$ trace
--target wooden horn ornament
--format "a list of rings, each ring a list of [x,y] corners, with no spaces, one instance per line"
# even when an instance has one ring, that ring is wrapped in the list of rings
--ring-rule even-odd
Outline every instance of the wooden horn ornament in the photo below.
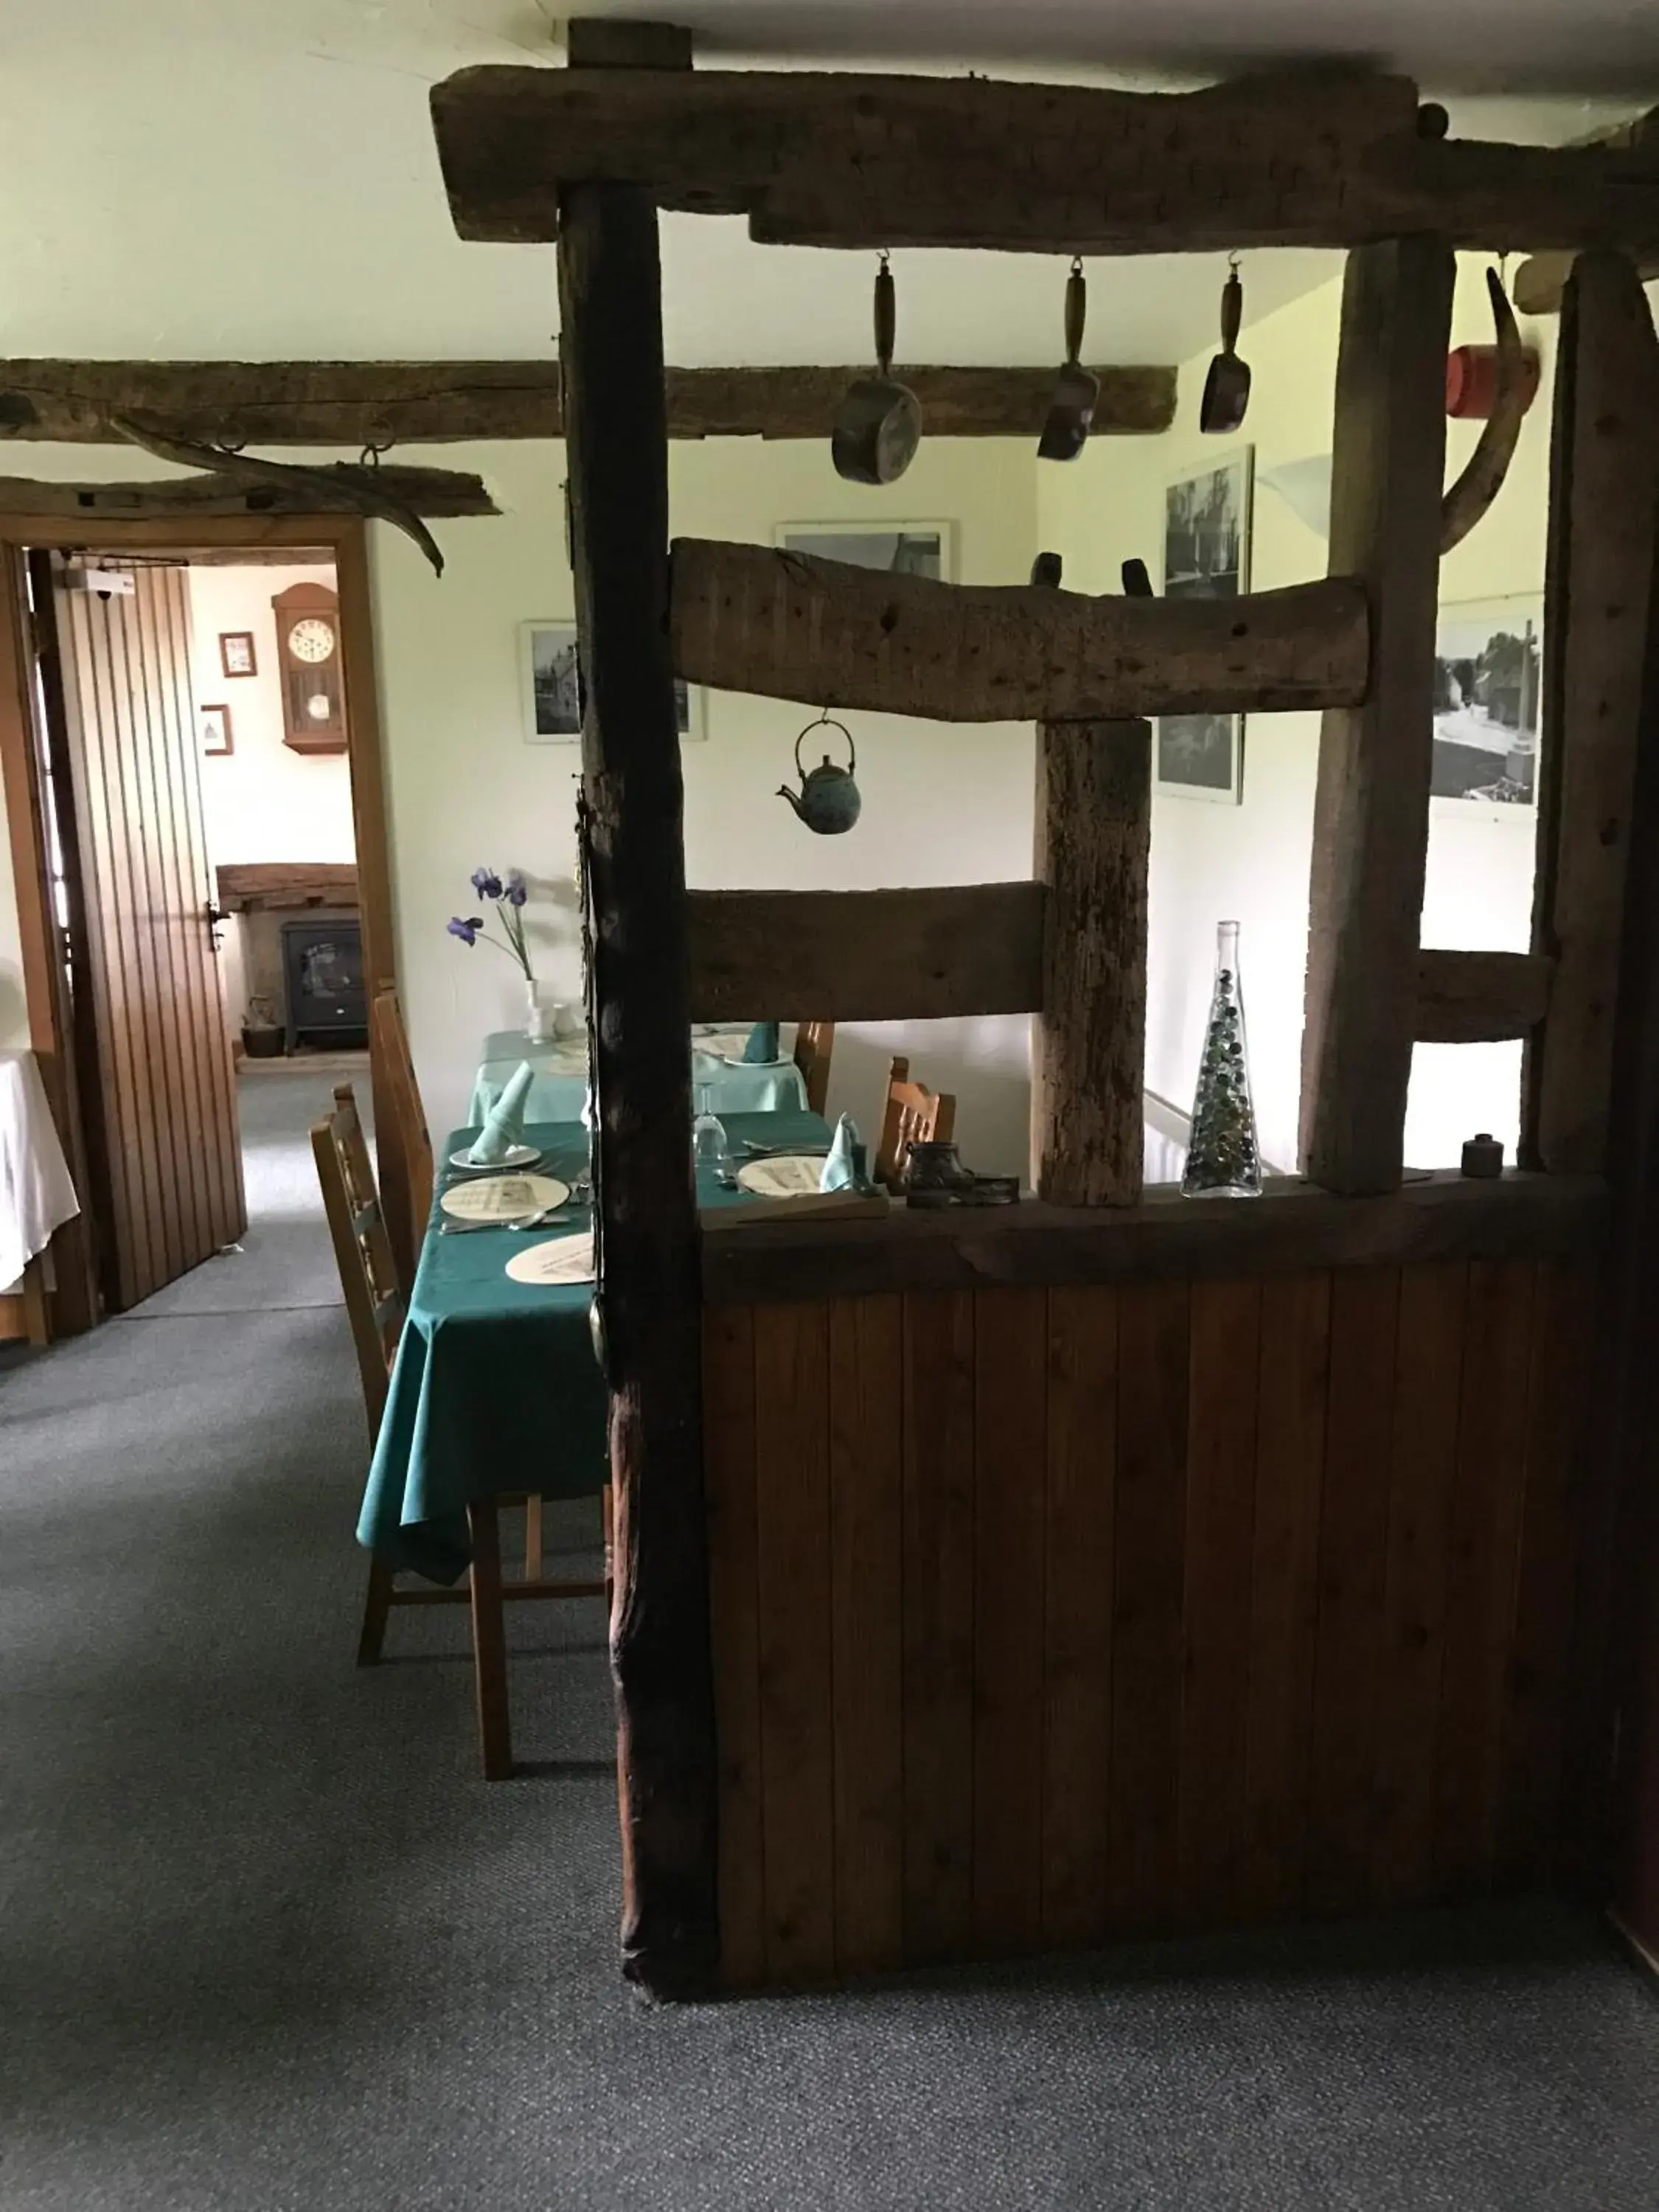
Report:
[[[1493,315],[1498,356],[1496,396],[1474,450],[1455,483],[1443,494],[1440,549],[1443,555],[1462,542],[1492,507],[1506,478],[1534,386],[1525,349],[1499,274],[1489,267],[1486,275]]]

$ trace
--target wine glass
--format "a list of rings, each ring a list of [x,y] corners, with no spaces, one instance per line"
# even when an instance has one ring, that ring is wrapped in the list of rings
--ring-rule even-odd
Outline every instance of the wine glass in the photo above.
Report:
[[[728,1141],[725,1127],[713,1111],[713,1091],[710,1085],[698,1085],[695,1094],[696,1111],[691,1131],[692,1159],[696,1171],[718,1176],[726,1167],[728,1155]]]

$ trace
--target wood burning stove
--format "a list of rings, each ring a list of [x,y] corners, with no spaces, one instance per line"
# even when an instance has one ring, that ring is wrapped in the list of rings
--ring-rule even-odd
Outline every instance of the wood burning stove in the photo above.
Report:
[[[285,1051],[291,1054],[301,1038],[342,1046],[361,1047],[367,1042],[368,1021],[359,921],[351,916],[289,921],[282,925],[285,1020]]]

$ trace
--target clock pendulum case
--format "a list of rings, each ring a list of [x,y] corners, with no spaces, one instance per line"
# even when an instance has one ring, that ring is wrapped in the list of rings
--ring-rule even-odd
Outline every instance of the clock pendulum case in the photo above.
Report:
[[[300,582],[273,598],[286,744],[301,752],[339,752],[347,749],[348,737],[339,639],[337,599],[326,586]]]

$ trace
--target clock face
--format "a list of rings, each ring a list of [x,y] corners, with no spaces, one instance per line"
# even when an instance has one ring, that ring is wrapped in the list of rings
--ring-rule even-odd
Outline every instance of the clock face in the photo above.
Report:
[[[296,659],[307,664],[318,664],[327,660],[335,651],[335,635],[330,623],[319,616],[305,617],[296,622],[288,634],[287,642],[289,650]]]

